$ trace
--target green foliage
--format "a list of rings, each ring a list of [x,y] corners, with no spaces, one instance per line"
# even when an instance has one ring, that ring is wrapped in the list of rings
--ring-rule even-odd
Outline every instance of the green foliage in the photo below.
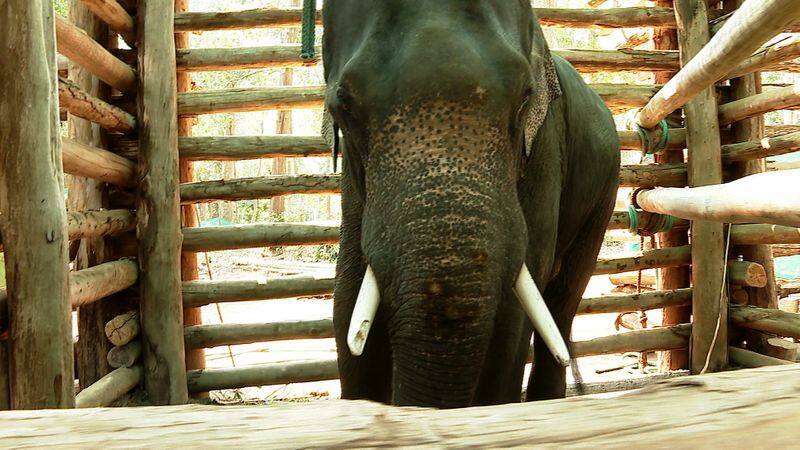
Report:
[[[59,16],[66,18],[68,14],[68,0],[54,0],[53,2],[56,13]]]

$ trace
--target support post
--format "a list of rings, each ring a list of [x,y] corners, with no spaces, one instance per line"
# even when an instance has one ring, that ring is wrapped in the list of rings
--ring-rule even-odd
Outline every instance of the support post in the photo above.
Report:
[[[139,244],[141,321],[144,344],[144,385],[151,402],[156,405],[187,403],[188,399],[183,338],[183,317],[180,268],[181,234],[179,199],[179,167],[177,145],[177,85],[175,71],[174,14],[173,3],[153,0],[140,0],[138,9],[139,51],[139,104],[140,132],[139,189],[137,215]]]
[[[0,63],[0,115],[4,120],[0,121],[0,228],[3,238],[9,302],[9,369],[10,401],[12,409],[68,408],[74,406],[73,351],[70,305],[69,301],[66,220],[61,154],[55,43],[55,13],[50,0],[3,2],[0,6],[0,40],[6,61],[23,61],[25,64]]]
[[[723,224],[709,221],[695,221],[691,223],[692,247],[693,322],[690,352],[692,374],[723,370],[727,365],[727,300],[724,295],[723,287],[724,253]],[[721,142],[717,113],[717,103],[714,93],[714,87],[710,85],[685,105],[685,111],[689,157],[689,181],[694,187],[722,183]],[[700,52],[709,41],[708,8],[703,0],[675,0],[674,4],[679,33],[681,59],[685,67]]]
[[[185,251],[181,253],[181,279],[185,282],[199,279],[197,260],[197,253]],[[203,348],[186,349],[186,370],[205,369],[205,352]],[[188,204],[181,207],[182,223],[183,228],[199,227],[199,221],[194,204]],[[202,325],[202,308],[184,308],[183,321],[185,327]],[[193,161],[185,159],[180,159],[179,168],[180,173],[179,177],[181,183],[194,182]],[[193,124],[196,119],[181,116],[178,120],[178,137],[191,137]],[[191,72],[177,71],[177,92],[189,92],[191,88]],[[175,33],[175,44],[177,49],[189,48],[189,33]],[[175,13],[179,14],[188,11],[190,0],[175,0]]]

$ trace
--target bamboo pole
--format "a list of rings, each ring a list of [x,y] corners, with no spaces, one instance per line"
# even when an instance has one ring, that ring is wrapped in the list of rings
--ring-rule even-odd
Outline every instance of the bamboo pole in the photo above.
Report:
[[[692,251],[690,246],[685,246],[651,250],[643,252],[635,256],[631,256],[615,258],[598,258],[594,275],[604,275],[648,269],[654,268],[673,267],[688,265],[690,264]]]
[[[680,13],[682,16],[697,15],[696,26],[701,27],[706,31],[702,35],[703,42],[698,42],[697,48],[692,50],[685,66],[642,110],[637,118],[640,125],[645,128],[653,128],[665,117],[711,86],[768,40],[783,30],[786,26],[800,18],[800,9],[793,7],[794,0],[763,0],[747,2],[733,14],[721,31],[709,42],[708,37],[708,15],[705,3],[698,3],[691,14],[687,8]],[[679,15],[678,22],[682,21]]]
[[[728,223],[764,223],[796,227],[800,226],[800,190],[786,188],[800,184],[800,170],[788,170],[751,175],[728,183],[687,189],[665,188],[639,192],[635,200],[643,210],[664,214],[668,214],[689,220],[698,220]]]
[[[692,292],[691,288],[683,288],[674,290],[646,292],[641,294],[623,295],[619,296],[615,295],[593,298],[584,298],[579,305],[577,315],[617,313],[644,311],[662,308],[675,307],[683,307],[691,304]]]
[[[339,175],[300,175],[296,176],[275,176],[189,183],[181,185],[181,202],[185,204],[210,201],[223,200],[229,201],[250,199],[269,198],[280,195],[297,194],[312,194],[335,193],[339,192]]]
[[[31,0],[24,2],[9,2],[0,7],[0,37],[7,60],[0,67],[0,115],[3,119],[0,123],[0,226],[3,235],[10,324],[8,370],[12,409],[68,408],[74,405],[73,354],[71,319],[69,303],[66,222],[57,93],[54,10],[51,1]]]
[[[260,247],[291,246],[296,245],[316,245],[337,244],[339,239],[339,226],[296,224],[282,224],[264,224],[238,225],[215,227],[192,228],[183,230],[183,249],[187,251],[205,252]]]
[[[115,0],[81,0],[89,10],[106,23],[110,28],[116,32],[132,47],[136,45],[135,30],[135,21],[119,3]]]
[[[141,356],[142,351],[141,340],[134,340],[122,346],[115,346],[111,348],[107,356],[107,361],[110,366],[114,368],[129,368],[134,366],[138,361]]]
[[[112,132],[129,133],[135,130],[137,125],[136,120],[132,115],[115,106],[109,104],[87,93],[69,81],[60,79],[58,83],[58,91],[60,104],[71,114],[95,123]]]
[[[726,125],[769,112],[800,105],[800,83],[794,85],[768,90],[765,92],[724,104],[719,107],[719,121],[721,125]]]
[[[136,186],[135,164],[129,160],[106,150],[89,145],[83,144],[71,139],[64,139],[62,143],[63,167],[64,172],[73,175],[90,178],[107,183],[123,187],[132,187]]]
[[[181,158],[194,161],[233,161],[280,157],[326,156],[330,154],[329,145],[319,136],[290,136],[277,135],[273,136],[197,137],[185,137],[179,138],[179,149]]]
[[[185,328],[185,344],[187,348],[209,348],[230,345],[238,345],[262,342],[309,339],[334,338],[333,319],[320,319],[322,320],[263,323],[206,325],[193,326]]]
[[[82,307],[133,286],[138,281],[138,264],[132,260],[118,260],[97,265],[71,273],[70,280],[70,301],[73,308]]]
[[[322,277],[303,275],[259,280],[227,281],[192,281],[183,283],[183,298],[185,307],[198,307],[213,303],[246,301],[279,299],[310,296],[332,295],[335,279],[331,277]]]
[[[114,370],[90,386],[79,393],[76,397],[76,408],[97,408],[109,406],[140,384],[143,374],[142,366],[134,366],[129,368],[119,368]]]
[[[731,305],[729,314],[731,323],[739,327],[754,330],[770,333],[783,337],[800,338],[800,314],[786,312],[775,309],[769,309],[746,306]]]
[[[732,346],[729,346],[729,354],[731,363],[732,363],[745,368],[755,368],[767,366],[786,365],[792,364],[795,362],[788,361]]]
[[[140,277],[140,304],[144,353],[144,385],[150,399],[156,405],[185,403],[188,399],[183,341],[180,261],[181,239],[179,188],[179,166],[177,146],[177,84],[175,72],[174,12],[173,4],[152,0],[140,0],[138,13],[140,94],[139,101],[141,124],[140,130],[139,189],[137,213],[138,222]]]
[[[58,52],[84,68],[109,85],[124,93],[133,93],[136,89],[136,75],[132,68],[117,58],[83,31],[65,19],[57,18],[56,25]]]
[[[571,349],[573,357],[583,357],[617,353],[636,352],[644,352],[684,348],[689,345],[689,337],[693,326],[688,323],[669,327],[638,330],[582,341],[571,342]]]

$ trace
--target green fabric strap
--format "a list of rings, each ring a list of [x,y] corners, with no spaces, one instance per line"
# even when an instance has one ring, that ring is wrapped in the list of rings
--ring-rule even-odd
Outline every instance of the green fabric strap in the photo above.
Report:
[[[649,236],[654,234],[667,232],[671,230],[675,223],[676,218],[670,215],[652,214],[652,216],[648,222],[648,228],[640,228],[640,221],[639,212],[634,205],[630,204],[628,207],[629,224],[629,232],[645,236]]]
[[[302,15],[302,34],[301,59],[306,60],[312,60],[316,58],[315,51],[316,14],[316,0],[304,0]]]
[[[654,154],[658,154],[666,150],[669,142],[669,126],[665,120],[661,120],[659,124],[661,128],[661,135],[658,143],[653,147],[653,142],[650,134],[651,130],[646,129],[637,124],[637,131],[641,140],[642,146],[642,155]]]

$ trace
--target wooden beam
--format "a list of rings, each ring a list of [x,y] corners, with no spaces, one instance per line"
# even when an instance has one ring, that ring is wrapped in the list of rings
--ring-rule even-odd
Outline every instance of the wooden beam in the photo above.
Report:
[[[639,192],[635,200],[641,208],[647,211],[671,215],[689,220],[712,221],[726,223],[764,223],[796,227],[800,226],[800,191],[785,188],[800,183],[800,170],[786,170],[752,175],[728,183],[687,189],[665,188]]]
[[[125,368],[133,367],[138,361],[141,356],[142,351],[141,342],[140,340],[133,340],[127,344],[120,346],[116,346],[112,347],[107,356],[107,362],[111,367],[116,368],[127,367]]]
[[[617,353],[659,351],[688,347],[692,326],[688,323],[669,327],[638,330],[582,341],[571,342],[572,357],[583,357]]]
[[[180,189],[182,203],[193,203],[225,200],[229,201],[264,198],[270,198],[276,196],[294,194],[314,194],[339,193],[339,175],[299,175],[297,176],[274,176],[189,183],[183,184]]]
[[[309,339],[321,339],[334,337],[333,323],[332,319],[320,319],[322,320],[237,324],[222,324],[190,326],[185,329],[185,348],[209,348],[230,345],[238,345],[262,342]]]
[[[83,144],[70,139],[62,139],[63,168],[65,173],[90,178],[118,186],[131,188],[137,184],[135,164],[129,160],[106,150],[89,145]]]
[[[101,264],[70,273],[70,301],[73,308],[78,308],[100,300],[135,285],[138,279],[138,264],[132,260],[120,260]]]
[[[711,86],[755,51],[768,40],[783,30],[786,26],[800,18],[800,10],[791,6],[795,3],[791,0],[764,0],[757,2],[746,2],[728,21],[724,28],[709,41],[698,42],[698,48],[693,49],[685,60],[689,61],[685,66],[640,112],[637,119],[639,124],[645,128],[653,128],[665,117]],[[698,17],[696,26],[708,31],[708,15],[705,3],[701,5],[692,13],[703,17]],[[686,16],[690,12],[684,11],[682,15]],[[710,36],[707,31],[702,37]]]
[[[688,177],[687,166],[684,164],[657,164],[655,165],[633,165],[623,166],[620,172],[620,187],[635,187],[639,188],[658,187],[682,187],[688,185]]]
[[[794,364],[794,362],[784,360],[765,355],[736,347],[730,346],[729,349],[730,362],[732,363],[745,368],[755,368],[769,366],[777,366]]]
[[[43,447],[47,446],[100,447],[108,444],[109,436],[113,435],[115,445],[122,447],[172,447],[201,446],[211,441],[238,448],[271,446],[277,448],[296,447],[298,442],[309,448],[331,448],[353,441],[364,447],[444,448],[449,447],[565,447],[570,445],[597,448],[621,448],[640,438],[642,430],[648,429],[647,443],[664,443],[681,448],[696,447],[698,442],[709,447],[775,448],[792,447],[800,438],[795,411],[800,398],[796,386],[800,367],[787,365],[660,381],[635,394],[609,398],[581,398],[464,409],[455,411],[418,408],[399,408],[372,402],[336,400],[273,404],[268,407],[220,407],[216,405],[191,405],[163,408],[110,408],[95,410],[49,411],[0,414],[8,432],[0,440],[2,447]],[[537,426],[531,426],[531,417],[535,417]],[[754,420],[736,420],[745,416]]]
[[[744,76],[755,72],[774,67],[775,65],[790,61],[800,57],[800,39],[796,38],[788,40],[783,40],[773,45],[760,49],[752,56],[741,63],[722,79],[730,79]]]
[[[140,304],[144,353],[144,385],[151,402],[156,405],[185,403],[188,398],[183,341],[180,260],[181,246],[179,184],[179,168],[177,144],[177,85],[175,69],[174,14],[172,3],[153,0],[140,0],[138,9],[140,91],[139,102],[141,123],[140,132],[139,187],[137,212],[138,224],[140,276]]]
[[[116,316],[106,324],[104,328],[105,334],[108,340],[117,347],[124,346],[130,343],[140,335],[141,331],[141,325],[140,316],[138,311],[129,311],[129,312]]]
[[[762,288],[766,286],[767,282],[767,274],[763,265],[754,262],[744,261],[729,261],[727,273],[729,282],[734,285],[748,287],[753,287]]]
[[[100,210],[102,211],[67,212],[68,226],[68,235],[70,240],[83,239],[83,238],[111,236],[133,230],[136,222],[135,214],[131,211],[127,210]]]
[[[143,373],[142,367],[137,365],[129,368],[117,368],[99,380],[89,387],[81,391],[76,397],[76,408],[96,408],[109,406],[139,385],[142,379]]]
[[[768,90],[762,93],[745,98],[737,100],[724,104],[719,107],[719,121],[721,125],[726,125],[769,112],[800,105],[800,83],[788,86]]]
[[[182,93],[178,95],[178,114],[184,116],[268,110],[295,109],[315,109],[322,108],[324,102],[325,88],[321,86],[305,86],[297,87],[240,88],[221,90]]]
[[[338,368],[336,359],[329,360],[265,364],[261,364],[238,368],[193,370],[187,374],[190,392],[204,392],[223,389],[234,389],[253,386],[261,386],[331,380],[338,378]]]
[[[55,15],[51,1],[30,0],[23,2],[9,2],[0,7],[0,40],[3,44],[5,64],[0,64],[0,95],[3,119],[0,123],[0,225],[3,237],[10,323],[8,364],[9,386],[0,386],[0,390],[10,390],[10,406],[14,409],[67,408],[74,406],[73,350],[71,316],[69,304],[67,236],[58,106],[56,91]]]
[[[130,47],[135,47],[136,42],[135,31],[135,21],[127,11],[115,0],[81,0],[89,10],[91,10],[95,15],[106,23],[109,27],[120,35]]]
[[[216,227],[188,228],[183,230],[183,250],[198,252],[205,252],[247,248],[302,245],[316,245],[337,244],[339,239],[339,226],[296,224],[282,224],[266,224],[236,225]]]
[[[219,12],[189,12],[177,14],[175,18],[175,32],[187,32],[242,29],[272,27],[299,26],[301,21],[302,11],[298,9],[284,9],[265,8],[241,11]],[[321,11],[317,12],[317,24],[322,25]]]
[[[800,314],[786,312],[774,309],[769,309],[746,306],[730,305],[730,322],[738,327],[771,333],[780,336],[800,339]]]
[[[691,305],[692,291],[690,288],[675,289],[677,290],[647,292],[639,294],[623,295],[612,295],[594,298],[584,298],[579,305],[577,314],[581,315],[588,314],[596,314],[619,313],[643,311],[669,307],[677,307]]]
[[[630,216],[628,211],[613,211],[607,230],[630,230]],[[638,211],[639,228],[649,229],[649,224],[658,217],[658,215],[644,211]],[[673,229],[687,229],[688,225],[687,221],[678,219],[673,225]]]
[[[299,297],[327,295],[332,295],[335,281],[334,277],[320,277],[304,275],[298,275],[262,280],[222,281],[188,281],[183,283],[183,299],[185,307],[198,307],[213,303],[281,299]]]
[[[179,139],[179,149],[181,158],[194,161],[233,161],[280,157],[328,156],[331,152],[329,146],[321,136],[295,136],[275,135],[269,136],[183,137]]]
[[[56,21],[56,28],[58,52],[67,57],[96,76],[102,81],[124,93],[133,93],[136,89],[136,75],[132,68],[117,58],[90,37],[82,30],[65,19],[59,17]]]
[[[90,95],[69,81],[60,78],[58,82],[58,90],[60,105],[73,115],[96,123],[110,132],[129,133],[135,130],[137,125],[136,120],[132,115],[119,108]]]
[[[791,153],[800,150],[800,131],[779,136],[726,145],[722,146],[722,157],[724,162],[735,162],[746,161]]]
[[[791,295],[798,294],[800,293],[800,281],[795,281],[797,282],[792,282],[782,283],[779,290],[780,292],[780,297],[783,298],[787,297]]]
[[[620,257],[614,258],[598,258],[594,275],[604,275],[641,270],[652,268],[675,267],[691,264],[691,246],[687,246],[650,250],[641,253],[635,256]]]

